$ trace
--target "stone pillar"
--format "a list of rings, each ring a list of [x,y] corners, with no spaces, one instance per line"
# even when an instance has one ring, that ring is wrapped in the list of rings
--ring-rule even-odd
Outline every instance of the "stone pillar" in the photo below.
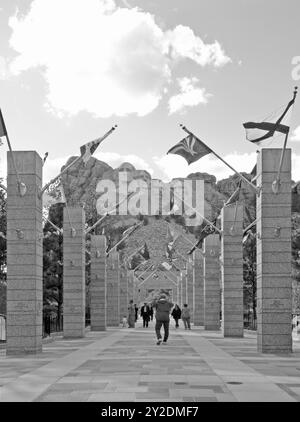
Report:
[[[180,306],[181,299],[180,292],[180,277],[178,275],[176,276],[177,284],[176,292],[177,298],[176,303]]]
[[[82,207],[78,206],[64,208],[63,239],[63,324],[64,338],[79,338],[84,336],[85,328],[85,297],[86,293],[85,284],[85,232],[84,228],[85,224],[85,213]]]
[[[204,243],[204,319],[205,330],[220,330],[220,312],[221,308],[220,283],[220,263],[219,259],[220,249],[220,242],[218,234],[212,234],[205,238]]]
[[[204,278],[203,257],[201,251],[198,249],[196,249],[193,254],[194,262],[193,274],[194,282],[194,325],[204,325]]]
[[[222,294],[222,330],[224,337],[243,337],[243,242],[243,205],[231,204],[223,208],[221,212],[222,225],[221,252],[221,272]]]
[[[119,312],[119,257],[118,252],[112,251],[107,259],[107,326],[119,326],[120,321]]]
[[[181,274],[182,274],[181,280],[182,290],[182,308],[184,304],[187,303],[187,271],[188,270],[184,269]]]
[[[194,310],[194,299],[193,295],[194,291],[193,282],[193,263],[191,259],[189,259],[186,263],[186,274],[187,274],[186,278],[187,288],[187,300],[188,306],[190,310],[191,320],[191,322],[193,322]]]
[[[14,157],[21,181],[26,184],[27,190],[24,196],[19,195],[16,177],[14,171],[11,153],[7,152],[7,288],[7,344],[6,351],[7,355],[14,355],[26,353],[37,353],[42,351],[42,310],[43,304],[42,289],[43,242],[42,219],[42,200],[38,197],[39,190],[42,186],[42,161],[39,155],[34,151],[14,151]]]
[[[128,287],[128,298],[127,309],[130,301],[130,300],[134,300],[134,272],[133,270],[129,270],[127,273]]]
[[[91,309],[91,331],[106,331],[106,238],[102,235],[91,235],[91,279],[90,283]]]
[[[272,183],[276,177],[279,166],[281,149],[262,149],[258,155],[257,170],[257,185],[262,187],[261,193],[257,198],[257,321],[258,351],[264,353],[288,353],[292,351],[292,292],[291,269],[291,150],[287,149],[284,157],[281,174],[281,184],[277,195],[272,190]]]
[[[129,298],[128,297],[128,279],[126,275],[126,269],[122,268],[120,268],[120,296],[119,307],[120,305],[119,312],[120,319],[121,321],[124,316],[127,317],[128,309]]]

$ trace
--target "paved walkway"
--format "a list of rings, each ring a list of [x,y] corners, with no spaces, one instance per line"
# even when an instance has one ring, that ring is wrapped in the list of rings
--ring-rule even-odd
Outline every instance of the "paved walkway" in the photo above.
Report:
[[[0,402],[23,401],[49,402],[92,401],[109,402],[113,401],[142,402],[160,401],[165,402],[204,401],[270,401],[275,402],[300,401],[300,339],[294,339],[294,353],[290,355],[263,355],[256,352],[256,334],[248,332],[243,339],[224,339],[219,332],[206,332],[200,328],[189,331],[171,329],[169,344],[157,346],[154,336],[154,322],[145,330],[138,324],[137,329],[110,329],[103,333],[87,332],[85,338],[77,340],[67,340],[60,338],[43,346],[43,353],[34,356],[6,357],[4,349],[0,350]]]

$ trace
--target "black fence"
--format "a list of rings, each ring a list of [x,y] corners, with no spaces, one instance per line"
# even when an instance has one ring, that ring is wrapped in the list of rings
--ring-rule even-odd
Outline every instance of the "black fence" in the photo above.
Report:
[[[43,316],[43,337],[46,337],[51,335],[51,333],[58,333],[63,331],[63,315],[61,315],[58,319],[57,315],[50,315],[48,314]],[[86,315],[85,321],[85,325],[86,327],[90,326],[90,316]]]
[[[43,337],[51,336],[49,335],[52,333],[59,332],[63,331],[63,316],[57,317],[57,315],[49,315],[49,314],[43,316]]]
[[[253,317],[253,314],[251,313],[247,314],[244,314],[244,328],[250,330],[257,330],[257,319]]]

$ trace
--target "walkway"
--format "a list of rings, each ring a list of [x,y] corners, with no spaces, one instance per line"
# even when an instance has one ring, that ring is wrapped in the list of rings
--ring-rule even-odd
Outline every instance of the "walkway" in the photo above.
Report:
[[[59,338],[52,342],[44,344],[43,353],[35,356],[5,357],[5,350],[0,350],[0,401],[33,401],[40,402],[77,401],[126,401],[130,402],[137,401],[149,402],[154,401],[171,402],[198,401],[300,401],[300,340],[295,340],[294,345],[295,352],[290,355],[264,355],[257,353],[255,333],[246,333],[244,339],[224,339],[218,332],[206,332],[200,328],[189,331],[171,329],[169,344],[157,346],[154,337],[153,321],[148,329],[143,329],[140,325],[135,329],[111,329],[103,333],[87,332],[86,338],[77,340],[67,340]]]

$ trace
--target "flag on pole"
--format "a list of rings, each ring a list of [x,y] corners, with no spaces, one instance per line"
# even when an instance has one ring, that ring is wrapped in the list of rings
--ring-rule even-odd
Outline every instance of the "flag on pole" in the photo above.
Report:
[[[272,137],[276,134],[283,134],[288,135],[290,127],[288,123],[289,117],[289,111],[291,107],[294,103],[296,97],[294,92],[294,96],[292,99],[287,105],[283,111],[283,112],[273,115],[261,122],[247,122],[243,124],[246,131],[246,139],[253,143],[260,145],[261,142],[267,139]]]
[[[2,113],[1,108],[0,111],[0,138],[5,136],[6,138],[7,136],[7,132],[5,124]]]
[[[190,134],[170,149],[167,153],[176,154],[181,156],[190,164],[198,160],[213,151],[205,144],[197,138],[192,134]]]
[[[49,187],[43,194],[43,203],[45,206],[49,206],[60,203],[66,203],[66,199],[63,187],[61,180],[57,180],[54,184],[49,186]]]
[[[200,235],[197,242],[196,243],[187,254],[190,255],[197,249],[195,248],[202,248],[203,242],[205,238],[211,234],[215,233],[215,230],[213,226],[209,224],[206,224],[202,230],[201,229]],[[216,218],[213,223],[214,225],[215,227],[217,223],[217,218]]]
[[[162,262],[161,265],[164,269],[168,271],[172,269],[172,265],[170,265],[170,264],[166,262]]]
[[[150,258],[150,256],[147,244],[145,243],[147,242],[145,242],[141,249],[138,252],[138,254],[142,256],[143,259],[144,257],[144,260],[149,260]]]
[[[91,141],[87,143],[80,147],[81,156],[85,165],[89,160],[100,144],[102,142],[103,138],[100,138],[93,141]]]

